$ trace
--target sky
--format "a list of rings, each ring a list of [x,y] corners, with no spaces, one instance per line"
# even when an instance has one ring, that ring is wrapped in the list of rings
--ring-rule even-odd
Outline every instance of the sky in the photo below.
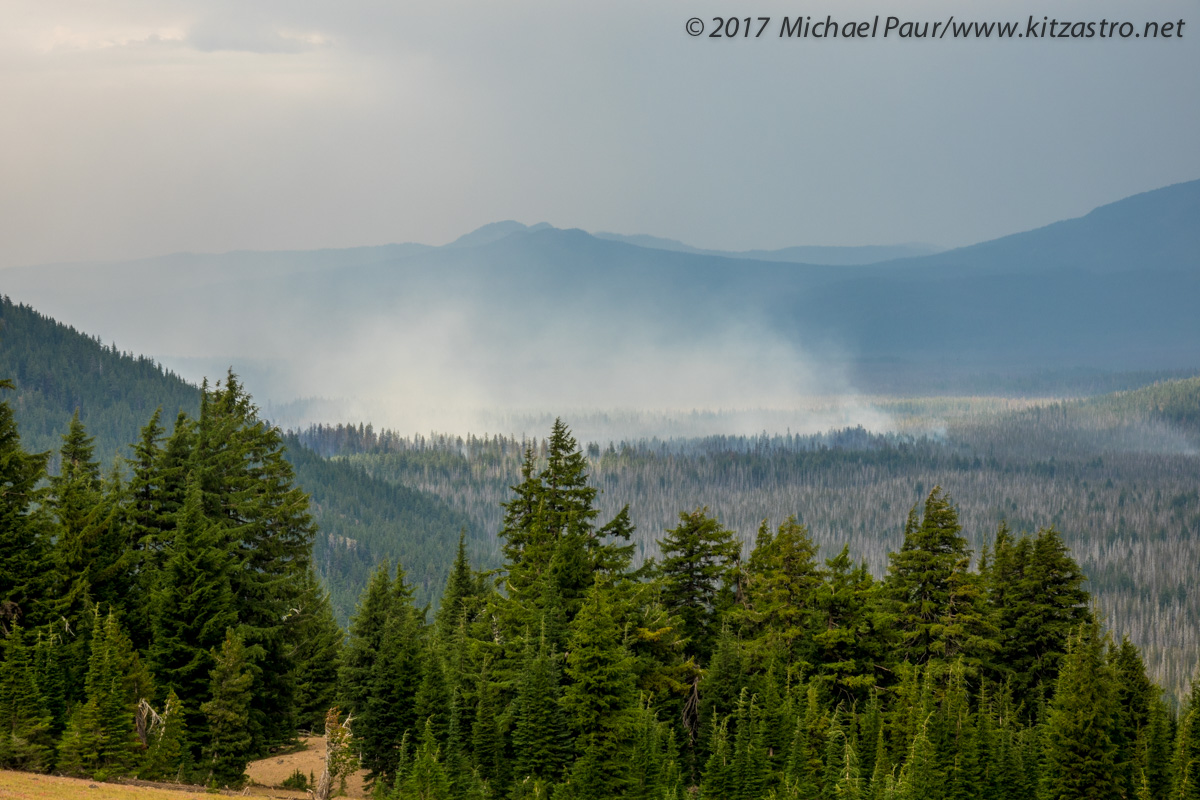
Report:
[[[0,35],[0,266],[243,249],[304,249],[415,241],[439,245],[483,224],[504,219],[673,238],[701,247],[734,249],[919,242],[954,247],[1043,225],[1138,192],[1200,177],[1200,5],[1195,1],[982,0],[973,2],[827,0],[823,5],[759,0],[607,0],[603,2],[442,0],[438,2],[246,0],[4,0]],[[895,15],[904,21],[1061,19],[1071,21],[1185,21],[1182,39],[779,39],[779,23],[799,13],[846,22]],[[732,14],[772,18],[762,38],[690,37],[686,21]]]

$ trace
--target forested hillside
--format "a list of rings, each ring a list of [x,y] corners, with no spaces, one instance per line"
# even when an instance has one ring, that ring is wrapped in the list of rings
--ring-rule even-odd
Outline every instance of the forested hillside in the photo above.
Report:
[[[33,309],[0,295],[0,377],[13,381],[16,390],[9,399],[19,419],[23,440],[31,450],[57,452],[74,411],[96,437],[97,455],[106,468],[119,456],[128,455],[128,448],[155,409],[161,406],[166,419],[172,419],[181,411],[194,415],[199,407],[200,391],[164,369],[152,359],[119,351],[115,344],[108,345],[38,313]]]
[[[234,375],[200,391],[195,413],[150,413],[118,468],[106,471],[82,417],[70,416],[53,455],[25,447],[7,391],[0,413],[0,766],[107,779],[131,775],[238,786],[248,758],[314,727],[349,745],[333,774],[362,760],[381,798],[774,798],[1188,798],[1200,779],[1200,712],[1194,583],[1200,522],[1195,431],[1196,379],[1082,401],[894,400],[912,427],[945,416],[936,437],[848,430],[813,436],[732,437],[580,446],[560,421],[546,439],[405,437],[364,426],[319,427],[289,438],[263,420]],[[347,638],[317,569],[347,607],[358,594]],[[106,368],[143,368],[109,348]],[[64,396],[25,391],[37,410]],[[62,334],[84,354],[99,343]],[[473,541],[460,527],[500,535]],[[109,393],[110,408],[121,408],[120,383]],[[432,619],[424,606],[442,592]]]
[[[83,427],[75,420],[60,454],[65,471],[39,490],[46,458],[22,451],[9,405],[0,402],[1,539],[0,767],[92,777],[174,778],[237,787],[250,754],[289,738],[297,726],[323,725],[336,756],[316,788],[327,799],[339,775],[362,763],[380,800],[523,798],[805,800],[828,797],[900,800],[1192,798],[1200,776],[1200,674],[1178,707],[1149,679],[1136,646],[1107,634],[1090,605],[1083,574],[1053,527],[1021,535],[1001,525],[975,565],[955,507],[939,486],[904,514],[902,538],[879,580],[843,546],[823,552],[797,518],[760,526],[749,549],[705,507],[682,511],[656,542],[658,558],[636,568],[629,509],[602,515],[585,456],[564,424],[556,422],[540,456],[530,444],[521,457],[520,478],[503,504],[501,570],[477,572],[460,543],[434,619],[417,605],[403,566],[380,565],[363,591],[346,640],[309,569],[313,530],[304,496],[294,486],[278,432],[256,420],[249,399],[233,379],[204,393],[197,420],[181,415],[169,436],[154,420],[144,430],[130,481],[102,483]],[[865,450],[881,449],[862,434],[849,434]]]
[[[845,545],[879,577],[902,538],[904,514],[935,485],[942,485],[956,501],[966,537],[977,556],[1002,523],[1018,531],[1053,525],[1076,554],[1108,624],[1143,648],[1152,676],[1175,693],[1182,692],[1200,651],[1200,594],[1192,588],[1200,582],[1200,441],[1187,427],[1188,412],[1200,399],[1200,378],[1090,400],[1039,404],[905,400],[880,405],[930,430],[941,415],[941,436],[877,436],[860,430],[820,436],[721,437],[699,440],[653,441],[587,447],[586,455],[599,509],[610,516],[628,503],[637,561],[658,554],[656,541],[682,510],[706,506],[749,547],[762,519],[778,522],[794,514],[826,551]],[[517,482],[526,446],[533,444],[537,458],[546,458],[548,442],[495,437],[407,437],[357,426],[313,427],[300,438],[320,453],[336,454],[379,478],[431,492],[468,515],[481,530],[501,529],[500,505]]]
[[[130,468],[124,460],[133,458],[143,428],[158,408],[160,426],[169,429],[181,411],[194,418],[199,413],[201,390],[160,367],[151,359],[124,353],[21,305],[0,297],[0,379],[9,378],[15,386],[6,393],[27,450],[49,453],[48,472],[59,473],[59,451],[75,413],[93,441],[93,455],[105,475],[114,467],[128,478]],[[329,591],[337,619],[346,622],[374,564],[387,558],[410,564],[418,598],[423,604],[436,601],[461,530],[466,530],[472,554],[482,554],[479,531],[469,519],[434,496],[371,478],[356,466],[323,460],[305,452],[293,439],[284,456],[293,464],[298,485],[313,496],[312,513],[319,530],[314,551],[318,573]]]

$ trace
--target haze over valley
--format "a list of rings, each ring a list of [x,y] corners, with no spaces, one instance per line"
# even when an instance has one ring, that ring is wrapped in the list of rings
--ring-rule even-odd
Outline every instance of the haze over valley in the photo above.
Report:
[[[1193,313],[1200,286],[1195,254],[1200,243],[1200,182],[1192,181],[1108,204],[1083,217],[973,246],[929,254],[930,248],[793,248],[772,252],[716,254],[648,237],[619,237],[513,223],[492,224],[441,247],[407,244],[320,251],[173,255],[131,262],[52,265],[0,272],[4,293],[126,350],[149,355],[193,382],[235,369],[273,420],[286,427],[356,419],[406,431],[536,433],[523,421],[568,411],[582,420],[602,412],[629,421],[583,433],[603,437],[784,431],[812,433],[849,425],[892,431],[893,421],[862,395],[1009,393],[1024,381],[1025,393],[1053,396],[1076,393],[1099,375],[1139,371],[1185,371],[1200,363],[1200,316]],[[657,430],[642,414],[690,415],[690,422]],[[790,261],[825,254],[826,264]]]

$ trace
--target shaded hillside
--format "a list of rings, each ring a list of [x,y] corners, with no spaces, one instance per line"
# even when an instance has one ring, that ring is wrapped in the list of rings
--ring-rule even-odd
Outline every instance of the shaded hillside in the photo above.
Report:
[[[97,456],[108,465],[119,455],[128,455],[127,445],[134,440],[155,409],[162,406],[165,419],[173,419],[181,410],[194,415],[199,407],[199,391],[159,365],[153,359],[119,351],[115,344],[107,346],[100,341],[5,297],[0,299],[0,377],[13,379],[17,390],[7,397],[19,420],[23,442],[31,451],[58,450],[75,410],[96,439]]]
[[[149,359],[121,352],[29,308],[0,299],[0,378],[13,378],[17,391],[4,393],[13,408],[25,448],[57,454],[76,408],[89,434],[96,437],[96,455],[104,466],[133,455],[129,447],[158,406],[164,408],[163,421],[169,427],[180,410],[196,417],[200,391]],[[381,559],[404,563],[420,603],[435,603],[454,555],[460,529],[475,535],[470,521],[434,496],[371,478],[355,465],[327,461],[305,450],[295,439],[289,439],[287,456],[293,464],[298,485],[311,495],[313,515],[319,527],[313,558],[330,591],[335,610],[345,624],[368,574]],[[471,546],[481,557],[486,548]]]
[[[486,564],[495,558],[492,549],[480,542],[471,519],[436,496],[370,476],[361,466],[342,461],[328,461],[304,447],[294,435],[286,438],[288,460],[293,464],[298,484],[310,494],[312,512],[320,525],[313,558],[329,592],[336,616],[344,626],[348,621],[371,572],[380,561],[403,564],[419,605],[435,604],[440,596],[456,551],[459,530],[468,533],[468,549],[475,564]]]

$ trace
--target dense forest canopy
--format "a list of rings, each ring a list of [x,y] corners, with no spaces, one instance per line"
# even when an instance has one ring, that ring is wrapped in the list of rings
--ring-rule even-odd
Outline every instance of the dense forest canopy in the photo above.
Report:
[[[938,432],[792,434],[581,445],[560,420],[545,438],[415,436],[350,424],[285,434],[265,420],[234,373],[199,389],[15,305],[3,305],[6,329],[50,327],[71,355],[38,361],[0,347],[5,364],[22,364],[0,395],[0,766],[93,777],[180,778],[219,787],[240,785],[248,759],[322,727],[347,747],[342,769],[361,762],[380,798],[974,798],[1195,798],[1200,790],[1200,710],[1194,585],[1200,520],[1197,458],[1200,379],[1171,381],[1113,395],[1066,402],[890,401],[913,419],[961,405]],[[95,365],[77,381],[47,375],[74,362]],[[150,409],[156,395],[179,403]]]
[[[808,436],[792,434],[641,441],[586,445],[585,455],[600,514],[612,516],[627,503],[634,528],[635,562],[658,555],[658,538],[674,524],[679,510],[707,506],[724,525],[737,532],[747,554],[763,517],[781,520],[795,514],[826,553],[847,545],[878,579],[886,573],[889,554],[902,544],[904,512],[940,483],[954,493],[967,540],[977,556],[1002,522],[1019,533],[1054,524],[1081,564],[1106,624],[1142,649],[1152,676],[1176,696],[1184,694],[1200,648],[1200,595],[1193,588],[1200,580],[1200,433],[1194,422],[1200,409],[1200,377],[1085,400],[1024,402],[971,398],[894,398],[881,404],[908,433],[875,435],[859,428]],[[365,425],[313,426],[298,438],[314,451],[362,468],[375,478],[431,493],[467,515],[477,530],[499,530],[510,485],[518,484],[527,447],[544,461],[550,442],[501,436],[407,436]],[[496,547],[482,564],[496,566],[500,555]]]
[[[87,432],[76,416],[61,443],[58,473],[45,478],[48,456],[25,452],[8,403],[0,404],[3,550],[0,554],[3,660],[0,664],[0,766],[98,777],[184,778],[216,786],[241,784],[247,759],[307,728],[325,726],[347,743],[382,798],[676,798],[691,792],[711,798],[1191,798],[1200,778],[1200,679],[1178,706],[1151,681],[1136,646],[1107,634],[1090,603],[1082,572],[1053,526],[1020,535],[1001,523],[976,559],[950,496],[938,485],[906,512],[901,543],[879,579],[846,548],[824,554],[800,520],[763,521],[749,550],[705,507],[683,510],[657,542],[657,557],[635,565],[630,508],[602,514],[586,456],[564,424],[556,422],[541,455],[530,445],[502,509],[500,569],[477,571],[461,537],[435,616],[417,604],[404,565],[381,564],[363,591],[347,634],[339,627],[310,564],[315,529],[276,430],[263,423],[234,376],[203,392],[197,419],[181,413],[168,431],[156,412],[144,427],[125,479],[117,471],[103,477]]]

